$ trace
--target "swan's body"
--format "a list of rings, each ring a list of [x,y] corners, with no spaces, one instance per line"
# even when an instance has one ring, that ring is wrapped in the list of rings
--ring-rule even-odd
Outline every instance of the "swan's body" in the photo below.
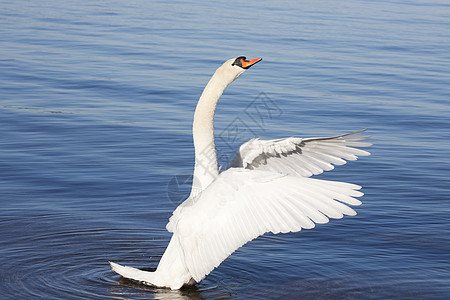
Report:
[[[174,234],[154,273],[111,263],[112,269],[124,277],[154,286],[178,289],[184,285],[199,282],[233,252],[247,242],[267,232],[278,233],[294,232],[315,227],[315,223],[327,223],[330,218],[341,218],[345,215],[354,215],[357,213],[345,204],[358,205],[362,202],[352,197],[362,196],[359,186],[347,183],[312,179],[308,177],[333,169],[333,165],[342,165],[348,160],[356,160],[357,155],[369,155],[368,152],[354,148],[369,146],[370,144],[358,141],[366,136],[354,136],[357,132],[336,137],[303,139],[299,138],[289,138],[274,140],[265,140],[253,139],[242,145],[228,167],[219,174],[214,142],[213,121],[216,105],[225,88],[251,66],[262,59],[247,60],[243,57],[227,61],[216,71],[200,97],[195,113],[193,127],[195,158],[194,181],[190,196],[174,212],[166,228]]]

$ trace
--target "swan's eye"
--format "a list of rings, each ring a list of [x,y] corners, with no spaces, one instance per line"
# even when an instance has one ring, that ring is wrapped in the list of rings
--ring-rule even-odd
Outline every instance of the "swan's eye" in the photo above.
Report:
[[[241,57],[236,58],[234,62],[232,63],[233,67],[235,65],[240,67],[243,68],[243,62],[242,64],[243,60],[245,62],[249,62],[245,59],[247,58],[243,56],[239,56]]]

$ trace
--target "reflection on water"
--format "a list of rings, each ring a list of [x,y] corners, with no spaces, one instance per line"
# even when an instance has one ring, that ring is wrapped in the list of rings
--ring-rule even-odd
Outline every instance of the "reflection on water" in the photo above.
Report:
[[[450,297],[449,210],[450,138],[449,107],[450,85],[448,4],[439,1],[377,2],[364,1],[292,3],[265,2],[256,6],[219,1],[209,3],[141,1],[119,2],[69,0],[60,3],[48,2],[3,1],[0,5],[0,282],[0,293],[4,299],[207,299],[300,298],[304,299],[399,298],[445,299]],[[372,156],[338,168],[319,177],[362,184],[365,195],[357,215],[294,234],[266,235],[241,248],[197,286],[175,291],[144,286],[122,279],[110,270],[108,260],[140,268],[155,268],[171,236],[165,229],[169,216],[189,188],[187,183],[193,167],[191,125],[195,103],[213,71],[226,59],[241,55],[264,57],[264,61],[233,83],[220,100],[215,121],[218,147],[223,159],[232,155],[232,149],[255,135],[265,138],[328,136],[369,127]],[[261,95],[272,104],[273,114],[262,123],[247,108]],[[231,142],[226,135],[238,120],[242,128]]]
[[[152,287],[137,283],[127,279],[121,278],[119,282],[121,286],[125,286],[135,290],[138,290],[154,294],[154,299],[169,300],[198,299],[206,299],[201,296],[201,291],[195,286],[190,286],[184,287],[179,290],[173,290],[169,289]],[[113,293],[117,295],[128,296],[128,293],[121,292],[117,292],[113,291]]]

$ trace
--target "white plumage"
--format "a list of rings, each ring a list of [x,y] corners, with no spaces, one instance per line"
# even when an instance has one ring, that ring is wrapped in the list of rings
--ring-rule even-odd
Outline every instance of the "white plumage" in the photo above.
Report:
[[[367,136],[356,136],[354,135],[364,131],[362,130],[348,134],[339,136],[323,138],[310,138],[304,139],[291,137],[283,139],[267,140],[252,139],[242,145],[232,160],[228,168],[233,167],[264,170],[280,172],[286,174],[294,174],[304,177],[309,177],[327,171],[334,169],[333,165],[342,165],[346,163],[346,160],[356,160],[358,155],[363,156],[370,154],[366,151],[352,147],[368,147],[371,143],[361,142],[359,140],[367,138]]]
[[[149,272],[112,263],[112,269],[124,277],[155,286],[177,289],[184,285],[199,282],[239,247],[267,232],[278,233],[297,232],[303,228],[308,229],[313,228],[316,224],[327,223],[330,218],[338,219],[346,215],[356,215],[355,211],[347,205],[360,205],[360,201],[353,197],[361,197],[360,186],[347,183],[314,179],[308,177],[333,169],[335,165],[345,164],[347,160],[356,160],[358,156],[370,155],[367,151],[361,150],[353,147],[367,147],[370,143],[360,142],[368,136],[357,136],[361,131],[335,137],[302,139],[293,137],[274,140],[252,139],[242,145],[226,169],[219,174],[214,143],[213,124],[214,111],[218,100],[225,88],[248,68],[262,59],[249,60],[241,57],[226,61],[214,74],[200,98],[195,112],[193,130],[195,153],[194,186],[188,199],[175,210],[166,228],[174,234],[155,272]]]

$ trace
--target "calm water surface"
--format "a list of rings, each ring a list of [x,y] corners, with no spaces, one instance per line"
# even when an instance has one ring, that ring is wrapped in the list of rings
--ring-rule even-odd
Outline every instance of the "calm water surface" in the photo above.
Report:
[[[118,1],[7,1],[0,2],[0,293],[4,299],[235,299],[264,298],[291,299],[450,299],[450,20],[450,3],[443,1],[315,1],[241,3],[230,1],[198,2]],[[222,164],[239,144],[256,135],[263,138],[327,136],[368,128],[372,138],[371,156],[348,164],[319,177],[362,184],[366,195],[356,217],[349,217],[294,234],[264,236],[244,246],[194,288],[176,291],[139,286],[122,280],[109,269],[108,260],[143,268],[155,268],[171,236],[164,230],[169,216],[189,187],[174,181],[193,172],[193,148],[190,128],[197,99],[212,73],[226,59],[242,55],[265,58],[229,87],[220,101],[216,118],[217,144]]]

